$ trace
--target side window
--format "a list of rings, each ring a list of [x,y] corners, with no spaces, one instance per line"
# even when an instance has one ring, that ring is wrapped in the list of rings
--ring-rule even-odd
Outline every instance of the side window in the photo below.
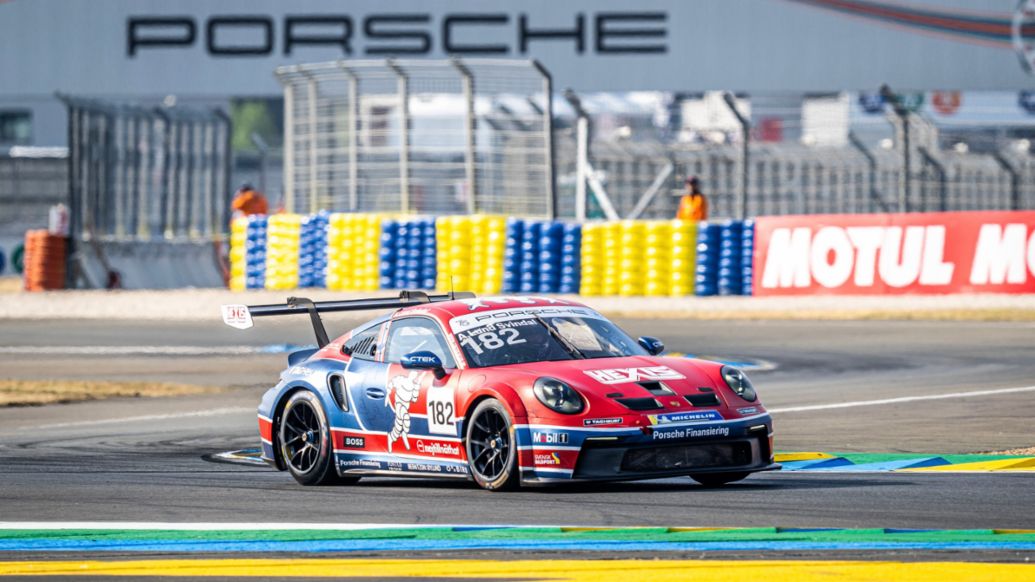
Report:
[[[441,360],[445,368],[456,368],[455,363],[442,334],[437,324],[428,318],[420,317],[413,317],[397,320],[392,322],[387,343],[386,361],[392,363],[398,363],[404,355],[418,351],[429,351],[437,355]]]
[[[353,334],[351,338],[343,345],[342,352],[353,357],[365,360],[374,360],[377,354],[377,339],[381,330],[382,324],[376,324]]]

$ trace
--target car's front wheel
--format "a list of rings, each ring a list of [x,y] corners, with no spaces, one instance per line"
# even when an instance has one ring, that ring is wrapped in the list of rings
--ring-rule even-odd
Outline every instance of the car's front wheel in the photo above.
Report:
[[[324,485],[356,482],[358,478],[343,478],[338,475],[334,466],[333,446],[329,426],[322,406],[317,396],[305,389],[293,394],[286,403],[280,417],[278,433],[281,457],[285,465],[294,478],[303,485]]]
[[[466,428],[466,451],[470,470],[475,481],[483,488],[489,490],[515,489],[520,482],[517,461],[518,455],[514,427],[507,411],[499,401],[492,399],[481,401],[475,409]]]
[[[730,472],[728,473],[711,473],[691,474],[690,477],[705,487],[717,487],[745,479],[751,473],[745,472]]]

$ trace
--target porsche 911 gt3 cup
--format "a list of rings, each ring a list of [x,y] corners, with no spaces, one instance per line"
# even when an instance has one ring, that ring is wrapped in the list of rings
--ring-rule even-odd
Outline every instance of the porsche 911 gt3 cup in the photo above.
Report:
[[[403,291],[398,298],[321,302],[292,297],[285,305],[223,306],[225,323],[243,329],[253,326],[253,317],[309,313],[319,346],[293,353],[279,383],[264,394],[258,413],[263,458],[277,469],[289,471],[301,484],[353,483],[367,474],[469,479],[488,490],[573,481],[624,480],[688,476],[705,485],[719,485],[742,479],[753,472],[780,468],[773,461],[772,422],[747,376],[741,370],[710,361],[660,356],[665,346],[653,337],[634,340],[595,310],[573,301],[543,297],[478,298],[468,293],[437,295]],[[394,308],[391,314],[376,318],[331,341],[319,313]]]

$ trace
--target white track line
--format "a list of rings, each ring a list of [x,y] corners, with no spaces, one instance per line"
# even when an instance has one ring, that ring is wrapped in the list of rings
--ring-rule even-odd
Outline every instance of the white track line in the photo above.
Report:
[[[230,355],[274,353],[269,346],[0,346],[0,354],[27,355],[111,355],[115,356],[126,355],[180,355],[184,356],[201,355]]]
[[[202,417],[249,413],[256,413],[256,408],[236,407],[227,407],[208,410],[166,414],[93,420],[40,425],[33,428],[42,429],[73,427],[119,423],[124,423]]]
[[[768,409],[769,413],[779,413],[800,412],[881,405],[930,400],[951,399],[990,395],[1026,392],[1035,391],[1035,386],[1020,387],[938,394],[863,401],[848,402]]]

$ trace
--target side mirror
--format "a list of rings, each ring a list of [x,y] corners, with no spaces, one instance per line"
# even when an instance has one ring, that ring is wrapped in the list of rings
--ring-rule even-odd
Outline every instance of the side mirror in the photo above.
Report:
[[[647,336],[638,338],[638,343],[651,355],[658,355],[665,351],[665,347],[662,341],[656,338]]]
[[[400,364],[405,369],[432,370],[437,380],[441,380],[446,374],[441,359],[435,354],[429,351],[418,351],[404,355],[401,360]]]

